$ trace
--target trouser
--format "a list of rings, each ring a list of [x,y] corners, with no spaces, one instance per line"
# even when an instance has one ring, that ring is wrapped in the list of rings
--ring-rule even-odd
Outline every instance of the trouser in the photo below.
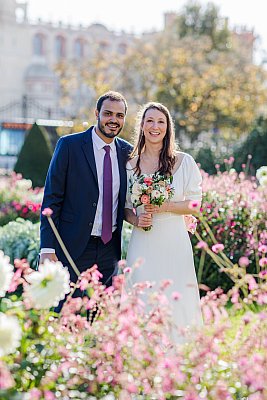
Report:
[[[100,280],[104,285],[108,287],[112,285],[112,280],[113,276],[117,275],[118,269],[119,253],[118,255],[119,243],[119,235],[117,231],[114,231],[111,240],[106,244],[102,243],[101,237],[95,236],[91,236],[84,251],[80,257],[76,260],[74,262],[80,272],[83,272],[90,268],[96,264],[99,271],[103,276]],[[70,274],[70,280],[75,283],[78,278],[76,274],[70,265],[64,263],[64,266],[67,266]],[[72,297],[81,297],[84,295],[80,289],[76,289]],[[61,309],[65,300],[61,300],[59,304],[55,309],[55,312],[60,312]]]

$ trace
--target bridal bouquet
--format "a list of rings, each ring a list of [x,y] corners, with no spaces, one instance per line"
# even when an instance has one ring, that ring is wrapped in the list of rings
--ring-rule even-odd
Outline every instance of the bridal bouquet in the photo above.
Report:
[[[157,172],[153,174],[143,174],[136,178],[131,182],[130,187],[131,200],[135,208],[142,205],[151,204],[161,206],[164,202],[169,200],[173,197],[174,193],[174,189],[172,186],[173,177],[171,176],[167,177]],[[142,228],[147,231],[151,229],[151,226],[146,228]]]

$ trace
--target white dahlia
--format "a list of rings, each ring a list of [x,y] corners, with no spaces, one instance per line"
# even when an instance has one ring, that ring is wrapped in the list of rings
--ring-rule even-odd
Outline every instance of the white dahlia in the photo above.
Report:
[[[22,333],[22,331],[17,317],[7,315],[3,313],[0,313],[0,357],[13,353],[20,344]]]
[[[257,179],[260,181],[262,178],[267,176],[267,166],[264,166],[260,167],[258,170],[257,168],[256,175]]]
[[[64,299],[66,294],[70,292],[70,287],[69,282],[70,276],[67,268],[63,266],[61,262],[52,262],[48,260],[44,260],[44,264],[40,265],[38,271],[36,271],[27,276],[27,280],[28,284],[24,288],[24,293],[25,297],[29,300],[32,306],[37,309],[48,309],[54,306],[54,307],[58,305],[59,301]]]
[[[267,175],[263,176],[262,176],[259,181],[259,182],[261,186],[267,186]]]
[[[13,266],[9,263],[10,259],[9,257],[4,255],[4,254],[0,249],[0,297],[4,297],[6,292],[8,289],[12,280],[12,278],[14,274],[13,270]]]

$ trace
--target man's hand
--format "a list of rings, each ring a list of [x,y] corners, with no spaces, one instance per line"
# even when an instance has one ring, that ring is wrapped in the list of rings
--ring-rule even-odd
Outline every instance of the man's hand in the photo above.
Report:
[[[58,261],[58,259],[55,253],[42,253],[40,256],[39,264],[43,264],[45,259],[49,259],[47,260],[52,261],[54,262]]]
[[[143,213],[138,217],[138,221],[137,226],[141,228],[143,228],[150,227],[152,224],[152,214],[144,213]]]

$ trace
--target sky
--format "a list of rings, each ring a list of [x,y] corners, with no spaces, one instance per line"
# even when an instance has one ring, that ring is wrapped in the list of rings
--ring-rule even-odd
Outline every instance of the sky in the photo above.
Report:
[[[80,24],[89,25],[92,23],[101,23],[111,30],[120,31],[122,30],[138,34],[147,31],[163,29],[164,17],[164,12],[172,11],[177,12],[181,11],[186,1],[182,0],[101,0],[94,1],[86,0],[28,0],[28,14],[30,18],[35,20],[40,18],[46,21],[60,21],[76,25]],[[250,29],[253,29],[257,37],[256,46],[258,57],[262,58],[266,52],[267,59],[267,19],[264,4],[266,4],[266,0],[212,0],[213,3],[219,6],[221,16],[229,18],[230,27],[239,26],[245,26]],[[203,4],[207,4],[209,0],[199,0]]]

